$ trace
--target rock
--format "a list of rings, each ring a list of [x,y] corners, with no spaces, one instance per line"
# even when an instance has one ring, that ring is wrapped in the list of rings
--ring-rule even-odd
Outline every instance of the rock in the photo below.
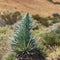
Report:
[[[48,31],[50,32],[51,31],[58,30],[56,29],[60,28],[60,23],[56,23],[56,24],[51,25],[53,26],[48,27]]]
[[[18,21],[10,27],[12,28],[10,29],[13,29],[15,32],[18,28],[20,23],[20,21]]]
[[[4,21],[1,17],[0,19],[0,27],[2,27],[6,25],[5,19]]]
[[[53,60],[51,58],[47,57],[46,60]]]
[[[58,55],[57,60],[60,60],[60,55]]]

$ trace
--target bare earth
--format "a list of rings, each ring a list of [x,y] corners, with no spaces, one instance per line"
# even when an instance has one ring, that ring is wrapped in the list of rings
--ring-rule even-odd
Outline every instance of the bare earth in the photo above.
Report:
[[[50,2],[46,0],[0,0],[0,11],[8,11],[6,10],[11,11],[19,11],[24,14],[24,13],[29,12],[31,14],[39,14],[40,16],[44,16],[45,17],[49,15],[53,15],[51,14],[56,13],[60,14],[60,5],[58,3],[57,5]],[[53,0],[56,1],[60,2],[60,0]]]

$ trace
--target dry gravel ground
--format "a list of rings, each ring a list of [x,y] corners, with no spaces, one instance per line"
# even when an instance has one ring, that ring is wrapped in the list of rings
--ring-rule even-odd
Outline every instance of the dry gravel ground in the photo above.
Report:
[[[38,14],[45,17],[54,13],[56,13],[60,14],[60,5],[58,3],[57,5],[52,3],[47,0],[0,0],[0,11],[8,11],[6,10],[11,11],[17,11],[17,10],[21,12],[23,14],[27,12],[29,12],[31,14]],[[54,0],[52,1],[56,1],[60,2],[60,0]]]

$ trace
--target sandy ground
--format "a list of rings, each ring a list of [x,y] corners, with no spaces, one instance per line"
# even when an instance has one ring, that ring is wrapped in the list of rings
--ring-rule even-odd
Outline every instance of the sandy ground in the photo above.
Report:
[[[19,11],[23,14],[27,12],[29,12],[31,14],[39,14],[40,16],[44,16],[45,17],[53,14],[56,13],[60,14],[60,5],[58,4],[56,5],[46,0],[0,0],[0,11]],[[56,0],[56,1],[60,1],[60,0]]]

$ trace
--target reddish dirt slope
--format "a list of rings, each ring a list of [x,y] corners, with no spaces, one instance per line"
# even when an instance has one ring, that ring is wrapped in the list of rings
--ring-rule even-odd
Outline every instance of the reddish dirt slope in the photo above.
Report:
[[[29,12],[31,14],[38,14],[42,16],[46,16],[50,15],[54,13],[59,13],[60,15],[60,5],[56,5],[46,0],[0,0],[0,11],[8,11],[6,10],[11,11],[19,11],[24,14],[24,13]],[[60,0],[58,0],[58,1],[59,1]]]

